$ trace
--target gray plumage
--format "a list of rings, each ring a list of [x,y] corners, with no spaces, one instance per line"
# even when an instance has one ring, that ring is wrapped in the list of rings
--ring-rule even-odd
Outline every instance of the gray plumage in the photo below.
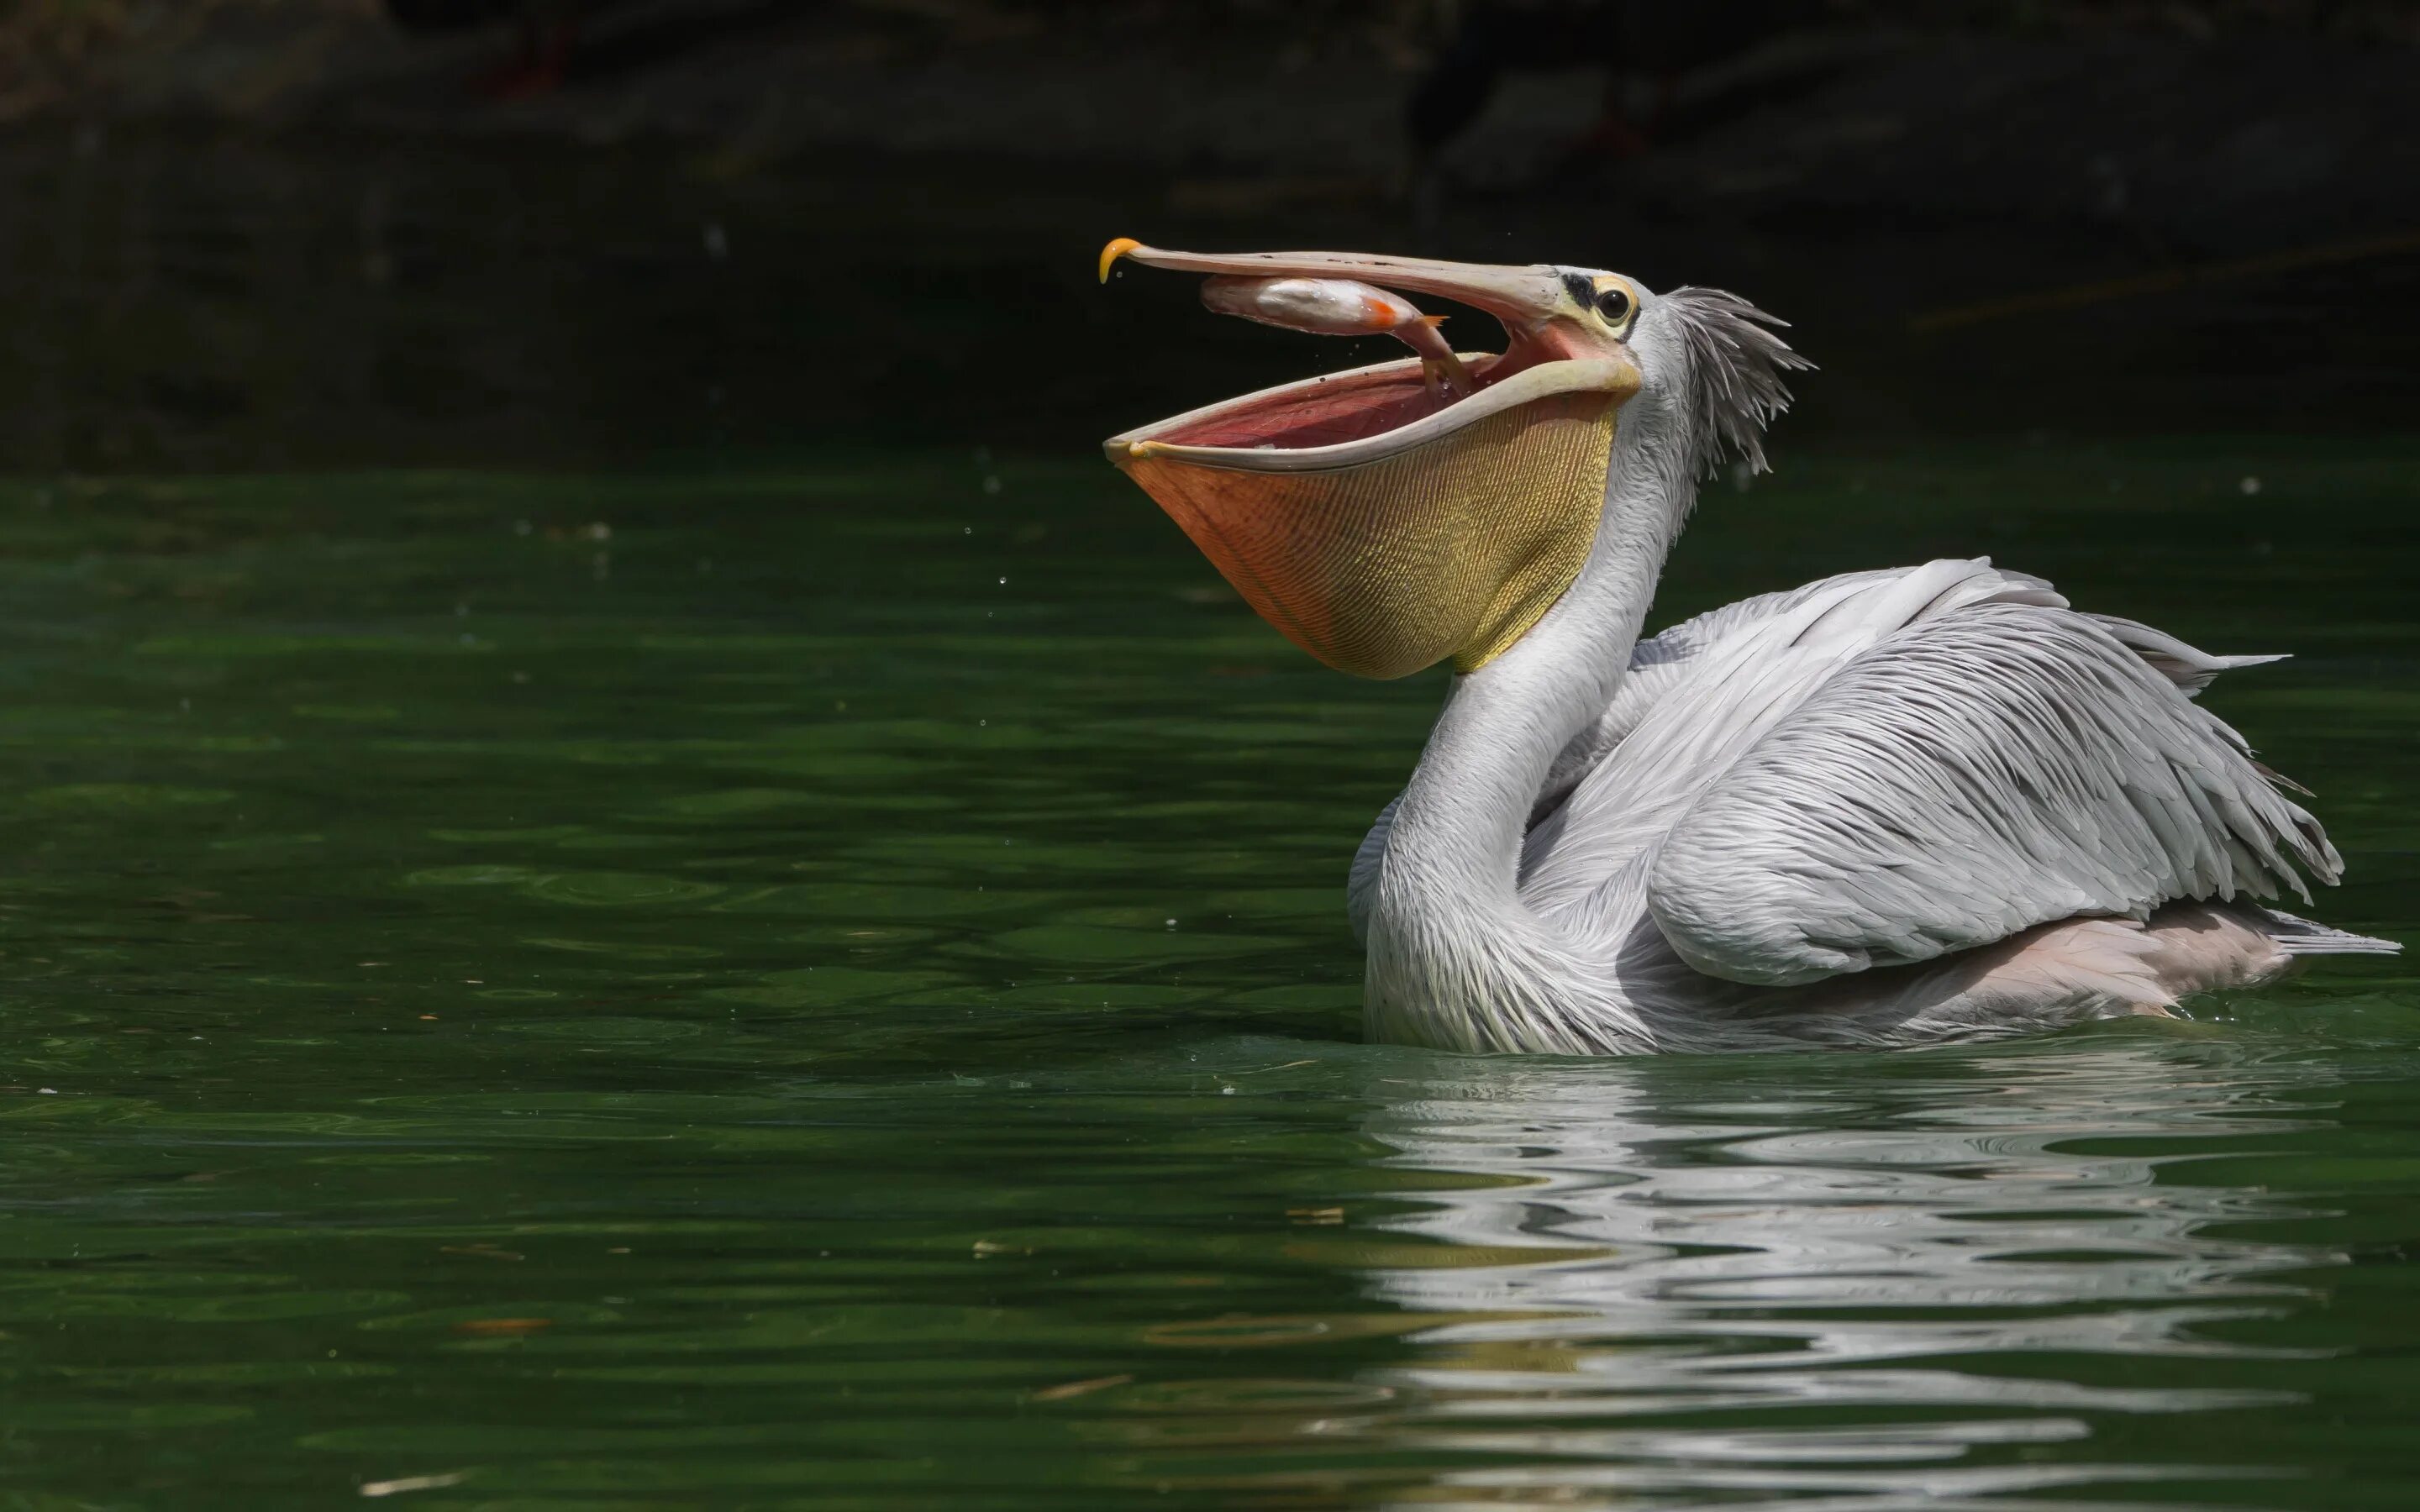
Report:
[[[1711,975],[1776,986],[1878,965],[1908,964],[1998,939],[2032,925],[2088,913],[2141,918],[2169,900],[2308,895],[2296,866],[2334,883],[2341,864],[2309,815],[2282,798],[2253,770],[2240,735],[2191,702],[2105,628],[2072,611],[1991,603],[1930,619],[1885,638],[1831,675],[1743,754],[1665,836],[1647,881],[1650,912],[1685,961]]]
[[[2342,863],[2313,817],[2284,795],[2235,732],[2193,701],[2220,671],[2275,658],[2210,656],[2148,625],[2076,611],[2044,581],[1975,560],[1848,575],[1727,607],[1642,641],[1637,636],[1660,567],[1707,468],[1725,454],[1761,467],[1761,428],[1789,400],[1780,375],[1801,365],[1761,314],[1730,295],[1683,289],[1647,301],[1629,343],[1647,382],[1622,412],[1597,546],[1580,579],[1522,643],[1456,685],[1418,770],[1356,855],[1348,898],[1370,957],[1365,1015],[1371,1035],[1460,1049],[1609,1053],[1799,1042],[1888,1045],[2004,1033],[2104,1013],[2163,1011],[2188,993],[2274,976],[2296,955],[2393,948],[2254,905],[2336,879]]]
[[[1788,409],[1791,397],[1782,374],[1812,367],[1777,334],[1787,324],[1726,290],[1683,286],[1662,295],[1657,301],[1659,316],[1687,350],[1686,364],[1690,378],[1688,426],[1693,442],[1690,471],[1706,476],[1727,457],[1738,457],[1754,472],[1768,470],[1761,443],[1766,424]]]

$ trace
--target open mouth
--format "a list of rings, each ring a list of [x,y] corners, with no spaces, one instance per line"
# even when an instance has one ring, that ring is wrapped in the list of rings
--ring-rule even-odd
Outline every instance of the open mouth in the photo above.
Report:
[[[1458,398],[1429,381],[1419,359],[1410,358],[1309,379],[1246,395],[1180,416],[1154,428],[1154,441],[1200,447],[1298,450],[1325,447],[1392,433],[1453,407]],[[1487,386],[1484,369],[1474,362],[1472,377],[1481,391]]]
[[[1561,317],[1567,310],[1561,279],[1555,270],[1325,253],[1204,255],[1160,251],[1120,239],[1103,252],[1103,275],[1118,258],[1218,278],[1352,280],[1374,292],[1441,296],[1476,307],[1502,322],[1507,341],[1502,353],[1459,353],[1467,393],[1438,383],[1433,363],[1408,358],[1316,377],[1228,399],[1122,433],[1104,443],[1113,461],[1146,455],[1180,456],[1195,464],[1260,471],[1297,471],[1358,465],[1432,442],[1491,416],[1559,393],[1595,393],[1619,402],[1637,387],[1637,369],[1625,359],[1574,342]]]
[[[1214,404],[1125,432],[1104,444],[1109,458],[1170,516],[1251,607],[1290,640],[1329,666],[1365,676],[1398,677],[1447,659],[1467,672],[1515,643],[1576,577],[1600,519],[1617,411],[1641,379],[1617,331],[1590,322],[1560,271],[1322,253],[1202,255],[1163,252],[1119,240],[1103,254],[1103,275],[1117,256],[1240,284],[1214,293],[1249,299],[1248,317],[1336,335],[1388,329],[1430,354],[1310,378]],[[1508,343],[1501,354],[1451,354],[1404,297],[1434,294],[1480,309],[1503,322]],[[1376,310],[1388,325],[1356,325],[1355,310]],[[1306,286],[1281,296],[1269,285],[1297,279]]]

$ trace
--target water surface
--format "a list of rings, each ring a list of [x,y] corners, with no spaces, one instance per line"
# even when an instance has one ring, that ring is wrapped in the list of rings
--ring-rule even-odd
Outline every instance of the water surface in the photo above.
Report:
[[[0,484],[0,1507],[322,1507],[368,1492],[458,1507],[2405,1507],[2420,1495],[2420,989],[2403,962],[2344,961],[2195,1014],[1969,1050],[1604,1061],[1460,1057],[1357,1043],[1357,971],[1339,885],[1358,832],[1408,768],[1442,686],[1355,684],[1314,668],[1248,614],[1151,508],[1096,464],[866,452],[706,471],[611,476],[357,475]],[[1983,551],[2219,650],[2298,652],[2211,695],[2275,764],[2312,786],[2353,877],[2317,910],[2342,925],[2409,937],[2420,904],[2412,748],[2420,732],[2413,449],[2236,440],[1838,454],[1706,500],[1658,619],[1842,569]]]

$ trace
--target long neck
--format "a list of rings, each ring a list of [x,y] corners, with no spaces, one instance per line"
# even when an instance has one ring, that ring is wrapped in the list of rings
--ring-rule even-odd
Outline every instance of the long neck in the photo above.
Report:
[[[1610,460],[1605,514],[1588,563],[1556,607],[1512,650],[1456,683],[1391,821],[1374,915],[1372,1012],[1381,1014],[1380,993],[1435,998],[1437,981],[1382,983],[1380,973],[1409,971],[1416,980],[1445,976],[1495,1001],[1528,983],[1544,984],[1575,949],[1522,904],[1516,887],[1527,819],[1558,753],[1605,710],[1625,671],[1661,571],[1694,492],[1694,480],[1679,449],[1631,437],[1655,429],[1626,418]],[[1467,1029],[1417,1037],[1466,1041],[1472,1049],[1509,1048],[1475,1021]],[[1381,948],[1405,959],[1381,961]]]

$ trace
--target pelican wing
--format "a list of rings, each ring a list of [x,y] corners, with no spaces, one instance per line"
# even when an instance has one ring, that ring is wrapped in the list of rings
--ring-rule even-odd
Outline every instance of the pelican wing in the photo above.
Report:
[[[1644,853],[1714,776],[1826,674],[1881,638],[1918,619],[1976,602],[2013,602],[2062,607],[2067,603],[2039,578],[1998,568],[1982,558],[1852,573],[1741,600],[1673,625],[1635,647],[1628,671],[1604,714],[1559,753],[1533,809],[1522,866],[1524,897],[1543,911],[1619,909],[1615,892],[1636,894]],[[1396,803],[1388,804],[1357,851],[1347,881],[1348,915],[1362,942]],[[2181,657],[2198,655],[2161,637]]]
[[[2190,700],[2218,669],[2257,658],[2211,658],[2157,631],[2043,603],[1987,597],[1913,616],[1844,659],[1784,670],[1793,696],[1762,705],[1751,737],[1691,784],[1696,790],[1628,869],[1658,927],[1686,962],[1710,975],[1748,983],[1792,984],[1986,944],[2041,922],[2082,915],[2144,915],[2164,901],[2308,893],[2297,870],[2334,883],[2341,863],[2313,818],[2280,794],[2238,733]],[[1687,712],[1670,699],[1656,712],[1682,722]]]
[[[1919,567],[1869,570],[1836,576],[1792,589],[1742,599],[1672,625],[1635,646],[1626,673],[1602,717],[1573,739],[1554,763],[1532,813],[1533,826],[1548,816],[1613,749],[1675,693],[1690,686],[1722,651],[1731,662],[1756,655],[1755,645],[1776,638],[1792,647],[1807,642],[1826,642],[1837,654],[1843,633],[1874,635],[1897,628],[1911,617],[1982,597],[2065,605],[2043,579],[1993,567],[1986,559],[1939,561]]]
[[[1736,604],[1669,629],[1639,647],[1631,670],[1603,718],[1557,762],[1523,847],[1522,891],[1525,901],[1545,914],[1573,914],[1573,924],[1626,918],[1640,900],[1646,861],[1684,812],[1754,745],[1838,671],[1889,635],[1968,605],[1994,601],[2063,608],[2066,602],[2040,579],[1993,568],[1987,559],[1934,561],[1918,566],[1844,575]]]

